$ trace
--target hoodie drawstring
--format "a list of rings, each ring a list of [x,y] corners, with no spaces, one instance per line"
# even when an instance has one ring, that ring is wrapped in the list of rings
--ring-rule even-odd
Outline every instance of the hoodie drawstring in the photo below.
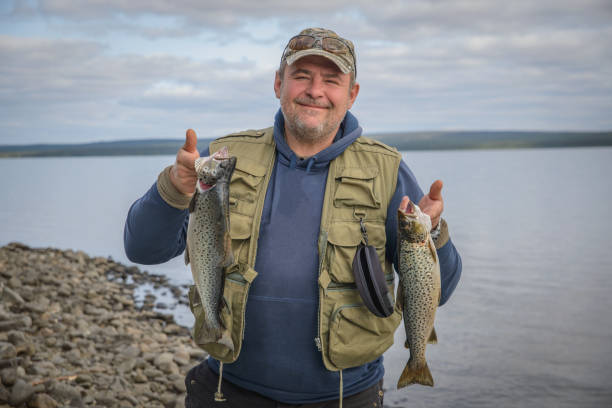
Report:
[[[226,400],[221,390],[223,367],[223,362],[220,362],[219,373],[219,378],[217,391],[214,396],[214,401],[217,402],[225,402]]]
[[[339,400],[339,408],[342,408],[343,404],[342,405],[343,399],[343,374],[341,369],[339,373],[340,377],[340,381]]]
[[[308,161],[306,169],[306,172],[307,174],[311,172],[310,171],[316,160],[316,156],[312,156]]]

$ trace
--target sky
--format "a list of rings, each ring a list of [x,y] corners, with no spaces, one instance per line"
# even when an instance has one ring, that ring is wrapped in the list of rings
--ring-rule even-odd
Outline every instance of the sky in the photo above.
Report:
[[[223,1],[191,0],[0,0],[0,144],[75,143],[129,139],[183,138],[187,128],[193,128],[202,139],[246,129],[270,127],[279,105],[273,91],[274,75],[287,40],[305,27],[326,27],[355,42],[360,93],[352,109],[366,133],[443,130],[558,130],[589,131],[612,130],[612,0],[465,0],[411,1],[311,0],[307,2],[232,0]]]

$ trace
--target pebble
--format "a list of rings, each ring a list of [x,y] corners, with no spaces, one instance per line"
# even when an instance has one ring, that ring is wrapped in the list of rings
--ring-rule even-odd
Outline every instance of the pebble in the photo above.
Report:
[[[148,294],[142,302],[135,301],[135,294],[142,284],[168,289],[165,296],[174,295],[175,304],[185,304],[185,288],[170,285],[165,277],[147,273],[134,266],[127,267],[107,258],[91,258],[81,251],[61,250],[50,248],[34,249],[18,243],[11,243],[0,248],[0,376],[0,407],[43,408],[104,406],[109,407],[183,407],[186,392],[184,380],[187,371],[205,358],[207,354],[192,342],[188,328],[177,325],[172,316],[153,310],[156,302],[154,295]]]

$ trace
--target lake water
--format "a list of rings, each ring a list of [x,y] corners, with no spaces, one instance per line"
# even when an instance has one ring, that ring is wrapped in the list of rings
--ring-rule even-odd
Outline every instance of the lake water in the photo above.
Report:
[[[463,277],[452,299],[438,311],[436,322],[439,344],[427,347],[427,358],[437,386],[433,388],[416,385],[397,391],[395,385],[409,354],[403,347],[403,328],[396,333],[396,343],[385,355],[385,407],[612,407],[612,260],[611,253],[612,148],[574,148],[521,150],[410,152],[403,154],[425,191],[435,178],[444,180],[445,214],[453,239],[463,258]],[[111,256],[116,260],[130,265],[123,252],[122,235],[125,216],[131,203],[151,186],[160,170],[174,160],[171,156],[137,157],[0,159],[0,192],[0,246],[15,240],[36,247],[70,248],[98,256]],[[188,283],[192,276],[180,257],[166,264],[142,269],[169,276],[175,283]],[[176,312],[182,324],[190,324],[192,318],[181,308]]]

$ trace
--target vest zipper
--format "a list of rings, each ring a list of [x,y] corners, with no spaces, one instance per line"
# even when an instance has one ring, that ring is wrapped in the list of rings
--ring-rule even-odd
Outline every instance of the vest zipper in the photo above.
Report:
[[[319,352],[323,351],[322,350],[322,346],[320,337],[315,337],[314,342],[315,340],[315,344]]]

